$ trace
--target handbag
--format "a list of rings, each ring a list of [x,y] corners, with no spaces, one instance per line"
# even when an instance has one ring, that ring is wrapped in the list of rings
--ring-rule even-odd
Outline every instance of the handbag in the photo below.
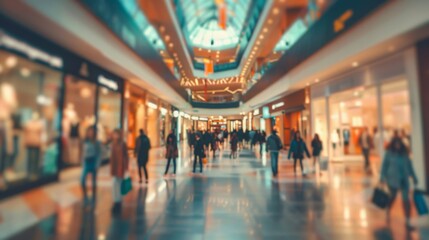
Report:
[[[419,215],[424,215],[429,214],[429,209],[428,209],[424,194],[424,192],[420,190],[414,190],[413,197],[414,203],[416,207],[417,211]]]
[[[128,194],[132,189],[132,181],[130,176],[128,172],[125,175],[125,176],[121,183],[121,194],[124,195]]]
[[[319,165],[320,165],[320,170],[323,171],[327,171],[329,167],[329,162],[327,158],[321,158]]]
[[[390,199],[390,195],[386,190],[379,186],[374,189],[374,190],[371,202],[378,207],[382,209],[384,209],[389,205]]]

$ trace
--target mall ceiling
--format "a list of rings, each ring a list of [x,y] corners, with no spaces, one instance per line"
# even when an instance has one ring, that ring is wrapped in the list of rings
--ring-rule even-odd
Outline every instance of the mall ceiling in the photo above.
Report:
[[[321,15],[324,10],[335,0],[161,0],[157,1],[137,0],[114,0],[106,2],[105,0],[82,0],[89,8],[96,15],[133,49],[140,53],[144,60],[174,88],[182,94],[185,89],[190,98],[191,102],[208,102],[212,103],[239,102],[247,98],[243,97],[264,75]],[[141,41],[144,51],[136,41]]]

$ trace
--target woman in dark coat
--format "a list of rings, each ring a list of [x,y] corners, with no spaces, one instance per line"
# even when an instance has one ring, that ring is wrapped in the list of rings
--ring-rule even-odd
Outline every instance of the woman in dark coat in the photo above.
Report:
[[[308,150],[306,144],[301,137],[299,132],[295,132],[295,137],[291,144],[288,155],[288,159],[292,158],[290,157],[292,156],[294,160],[294,171],[296,174],[296,164],[298,160],[300,163],[302,175],[306,175],[304,173],[303,163],[302,162],[304,158],[304,154],[306,154],[309,159],[310,155]]]
[[[233,158],[237,158],[237,153],[238,143],[238,139],[236,134],[234,133],[231,138],[230,142],[231,148],[231,153],[230,158],[235,157]]]
[[[314,160],[313,164],[314,166],[316,165],[316,161],[320,161],[320,155],[323,148],[322,143],[318,134],[315,134],[315,135],[311,143],[313,159]]]
[[[164,175],[167,175],[169,168],[171,160],[173,160],[173,175],[177,174],[176,173],[176,158],[178,157],[178,153],[177,138],[173,131],[170,131],[170,133],[167,138],[166,141],[166,157],[168,161]]]

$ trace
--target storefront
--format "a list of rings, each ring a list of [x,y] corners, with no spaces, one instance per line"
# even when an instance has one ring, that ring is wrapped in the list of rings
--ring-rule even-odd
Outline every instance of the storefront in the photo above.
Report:
[[[303,89],[272,102],[263,107],[262,108],[262,118],[259,118],[261,130],[268,131],[267,134],[273,129],[277,130],[279,136],[284,144],[285,147],[288,147],[295,134],[298,130],[307,142],[310,138],[309,104],[309,89]]]
[[[417,101],[411,92],[416,88],[415,67],[411,65],[416,62],[412,49],[380,60],[370,65],[360,67],[346,74],[313,86],[311,92],[313,133],[318,133],[326,147],[323,154],[333,161],[363,161],[362,152],[358,139],[366,128],[373,140],[374,149],[371,154],[371,161],[378,165],[387,145],[396,131],[397,131],[411,151],[417,166],[423,164],[416,161],[421,161],[423,154],[420,143],[421,133],[421,125],[413,123],[413,118],[419,109],[413,108],[411,103]]]
[[[133,149],[135,148],[136,139],[139,135],[139,130],[142,129],[146,132],[146,110],[147,112],[145,101],[146,94],[144,90],[137,86],[131,84],[127,84],[126,96],[125,99],[126,101],[125,116],[128,116],[124,120],[124,131],[126,135],[127,143],[128,148]]]
[[[242,129],[242,120],[238,119],[230,119],[232,120],[228,120],[228,131],[231,132],[235,130],[237,130],[238,131],[241,127]]]
[[[0,160],[0,195],[4,197],[58,179],[59,170],[66,166],[80,164],[79,146],[87,127],[96,126],[97,136],[103,143],[103,158],[108,158],[108,141],[110,133],[113,129],[122,127],[123,80],[96,65],[37,35],[8,19],[0,15]]]
[[[219,130],[223,130],[227,129],[227,120],[224,118],[216,118],[218,119],[211,118],[209,121],[209,130],[213,132],[218,129]]]

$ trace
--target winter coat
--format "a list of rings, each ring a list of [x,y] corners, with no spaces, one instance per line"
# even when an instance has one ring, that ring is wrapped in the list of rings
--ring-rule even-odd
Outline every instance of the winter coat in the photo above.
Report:
[[[311,143],[312,151],[313,149],[312,154],[314,156],[320,156],[320,154],[323,148],[322,143],[320,140],[313,139]]]
[[[111,176],[113,176],[119,178],[124,178],[125,173],[128,169],[128,156],[127,147],[125,143],[124,142],[120,142],[118,143],[112,143],[111,146],[110,166],[111,168]]]
[[[194,155],[201,157],[205,157],[204,148],[204,147],[203,143],[201,139],[195,141],[194,151]]]
[[[178,149],[176,136],[173,134],[169,134],[166,140],[166,158],[177,158],[178,156]],[[170,140],[171,138],[171,142]]]
[[[304,153],[306,153],[307,157],[310,157],[310,155],[307,147],[305,142],[301,139],[298,141],[294,139],[291,143],[291,144],[288,155],[288,158],[289,160],[292,154],[294,159],[303,159],[304,157]]]
[[[140,135],[136,140],[135,155],[137,158],[139,164],[146,164],[149,158],[149,151],[151,147],[150,139],[145,135]]]
[[[381,174],[380,179],[386,182],[388,186],[398,189],[409,189],[409,177],[412,177],[416,182],[417,178],[410,159],[407,154],[401,154],[393,152],[388,150],[385,154],[381,169]]]
[[[266,151],[277,152],[283,148],[283,144],[282,144],[281,140],[278,135],[273,134],[268,137],[267,142]]]

